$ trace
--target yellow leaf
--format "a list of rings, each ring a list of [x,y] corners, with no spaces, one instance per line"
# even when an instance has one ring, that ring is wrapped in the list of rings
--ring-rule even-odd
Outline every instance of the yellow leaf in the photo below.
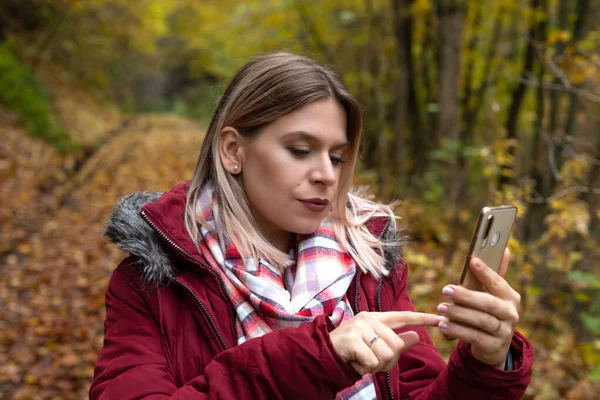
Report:
[[[584,343],[579,346],[579,349],[581,353],[582,358],[587,364],[592,365],[596,365],[600,364],[600,352],[596,350],[592,344],[588,343]]]
[[[32,250],[32,247],[27,243],[21,243],[23,244],[19,244],[18,248],[19,250],[22,254],[31,254]]]
[[[570,40],[571,35],[569,31],[557,29],[556,30],[552,30],[548,35],[548,44],[554,44],[558,42],[565,42],[569,40]]]
[[[589,302],[590,298],[589,295],[583,292],[577,292],[575,296],[576,300],[577,300],[580,302]]]

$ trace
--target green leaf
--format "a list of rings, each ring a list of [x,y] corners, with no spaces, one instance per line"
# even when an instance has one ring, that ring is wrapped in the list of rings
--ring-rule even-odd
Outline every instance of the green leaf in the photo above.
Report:
[[[600,334],[600,317],[596,316],[586,313],[582,312],[580,315],[581,320],[584,326],[591,332],[595,334]]]
[[[438,103],[431,102],[426,105],[426,111],[429,113],[433,114],[438,113],[440,108]]]
[[[591,273],[578,270],[573,270],[568,273],[569,280],[575,283],[585,283],[587,287],[588,285],[592,287],[599,288],[600,286],[600,281],[595,275]]]
[[[341,10],[339,15],[340,21],[342,25],[348,25],[356,21],[357,17],[356,13],[354,11],[350,10]]]
[[[581,252],[570,252],[569,255],[569,263],[572,265],[576,264],[579,261],[583,258],[583,253]]]
[[[600,381],[600,365],[598,365],[589,373],[588,378],[592,381]]]

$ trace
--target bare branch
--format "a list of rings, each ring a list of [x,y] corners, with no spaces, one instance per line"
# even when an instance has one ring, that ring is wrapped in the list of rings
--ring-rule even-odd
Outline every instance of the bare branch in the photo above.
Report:
[[[549,203],[562,197],[564,197],[570,194],[577,193],[590,193],[600,195],[600,188],[593,188],[582,186],[576,186],[572,187],[568,187],[554,194],[546,199],[546,202]]]
[[[520,83],[529,87],[538,87],[540,86],[545,89],[557,91],[561,91],[574,94],[578,96],[582,97],[592,102],[600,104],[600,96],[585,90],[580,89],[572,85],[567,88],[562,84],[540,83],[535,79],[515,78],[507,78],[511,81]]]
[[[600,195],[600,188],[592,188],[584,186],[575,186],[571,187],[568,187],[546,198],[541,197],[538,193],[533,193],[534,198],[528,201],[529,204],[548,204],[563,197],[576,193],[589,193],[597,195]]]
[[[555,146],[556,142],[557,142],[554,138],[546,134],[544,134],[547,140],[552,143],[548,146],[548,163],[550,167],[553,176],[555,180],[559,180],[560,175],[556,161]]]
[[[560,67],[556,64],[552,58],[541,58],[550,68],[557,76],[560,80],[566,89],[571,89],[573,86],[565,74]],[[539,46],[536,43],[536,47]]]
[[[581,89],[571,83],[565,73],[556,63],[553,59],[549,59],[543,56],[542,45],[531,38],[529,38],[533,48],[541,61],[550,67],[562,84],[562,85],[556,83],[552,84],[539,83],[538,81],[521,78],[511,79],[512,80],[531,87],[540,87],[551,90],[562,91],[583,97],[596,103],[600,103],[600,96],[590,92]]]

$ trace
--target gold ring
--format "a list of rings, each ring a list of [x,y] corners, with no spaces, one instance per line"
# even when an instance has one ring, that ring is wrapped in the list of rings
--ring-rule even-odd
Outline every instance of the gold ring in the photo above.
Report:
[[[380,336],[376,335],[375,336],[369,343],[369,347],[371,347],[374,342],[378,339],[380,338],[378,337]]]
[[[494,335],[499,332],[499,331],[501,327],[501,320],[498,319],[498,327],[490,334],[493,335]]]

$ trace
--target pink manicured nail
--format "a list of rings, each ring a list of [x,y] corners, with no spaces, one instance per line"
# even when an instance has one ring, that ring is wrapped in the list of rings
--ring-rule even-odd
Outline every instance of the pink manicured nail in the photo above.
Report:
[[[441,321],[443,322],[440,322],[438,326],[441,330],[445,330],[448,329],[448,325],[445,321]]]
[[[446,296],[451,297],[454,293],[454,289],[452,287],[448,286],[447,286],[443,288],[442,293]]]
[[[448,306],[444,304],[440,304],[437,309],[442,314],[446,314],[448,310]]]

